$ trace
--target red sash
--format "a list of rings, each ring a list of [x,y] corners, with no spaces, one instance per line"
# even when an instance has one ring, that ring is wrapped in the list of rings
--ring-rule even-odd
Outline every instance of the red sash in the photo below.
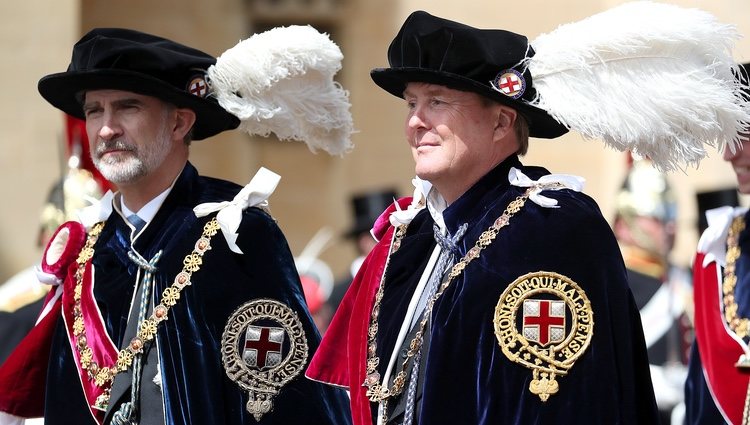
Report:
[[[51,341],[60,312],[60,302],[58,298],[54,303],[48,313],[24,338],[0,367],[0,411],[24,418],[42,417],[44,413],[44,402],[45,398],[47,369],[50,359]],[[52,298],[55,291],[53,288],[45,301],[45,308]]]
[[[108,335],[100,312],[93,295],[92,268],[90,260],[86,265],[82,282],[81,301],[81,313],[85,324],[87,345],[92,349],[92,360],[101,366],[111,366],[116,363],[118,356],[118,350]],[[104,412],[93,408],[97,398],[103,393],[106,387],[98,387],[93,379],[89,379],[88,372],[81,367],[80,356],[73,330],[75,301],[74,295],[76,283],[75,272],[75,267],[71,267],[65,280],[62,298],[62,309],[65,326],[72,352],[76,361],[76,366],[83,391],[87,401],[90,412],[97,422],[102,423],[104,416]]]
[[[718,277],[717,263],[713,262],[703,268],[704,254],[698,252],[694,265],[695,332],[705,378],[715,403],[724,416],[730,423],[737,424],[741,423],[750,376],[742,373],[734,366],[744,351],[734,334],[728,329],[722,313],[721,283]]]
[[[47,373],[47,367],[50,360],[51,342],[61,309],[61,298],[55,298],[58,288],[50,291],[45,300],[43,311],[48,310],[46,314],[17,346],[0,369],[0,405],[0,410],[13,415],[27,418],[43,416]],[[42,270],[62,282],[84,244],[86,234],[82,224],[73,222],[66,222],[58,228],[51,238],[45,250],[42,260]]]
[[[84,244],[86,233],[82,225],[76,222],[65,222],[53,235],[45,251],[42,261],[42,270],[62,280],[62,296],[55,300],[49,312],[26,336],[0,369],[0,387],[5,390],[0,392],[0,411],[23,417],[43,417],[46,382],[47,366],[50,359],[51,342],[57,320],[61,312],[73,355],[74,355],[81,385],[93,418],[102,424],[104,412],[92,408],[97,398],[106,389],[98,387],[88,377],[88,372],[82,369],[73,329],[74,321],[76,274],[77,265],[76,260]],[[85,325],[87,343],[93,353],[93,360],[99,365],[110,366],[115,364],[118,352],[106,331],[104,323],[93,295],[93,284],[91,276],[91,261],[86,264],[82,282],[81,305],[81,312]],[[55,289],[48,296],[45,306],[52,300]]]
[[[374,299],[382,277],[389,252],[394,228],[390,225],[386,228],[387,218],[396,207],[390,206],[376,222],[374,230],[377,234],[379,241],[367,257],[352,282],[327,330],[319,347],[312,359],[306,372],[306,376],[313,380],[349,389],[353,423],[357,425],[372,425],[371,404],[366,395],[366,389],[363,385],[366,372],[368,331]],[[402,198],[397,201],[403,209],[411,202],[411,198]]]

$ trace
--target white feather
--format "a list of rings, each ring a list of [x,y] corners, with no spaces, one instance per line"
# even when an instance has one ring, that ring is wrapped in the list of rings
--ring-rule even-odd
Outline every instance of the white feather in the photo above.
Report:
[[[310,26],[291,26],[275,28],[242,41],[222,54],[208,71],[209,83],[221,106],[241,120],[240,129],[252,135],[268,136],[272,132],[281,140],[293,139],[304,141],[313,152],[320,148],[333,155],[341,155],[353,148],[350,139],[353,129],[348,93],[332,78],[340,69],[343,56],[338,46],[326,36]]]
[[[733,151],[740,142],[739,133],[747,131],[750,124],[750,105],[735,75],[739,67],[732,58],[731,50],[739,35],[734,26],[720,23],[708,12],[646,1],[625,4],[581,21],[561,26],[552,32],[541,35],[531,43],[537,54],[526,61],[538,94],[533,104],[547,111],[561,123],[582,134],[585,138],[602,140],[609,146],[621,151],[629,150],[650,158],[660,170],[672,170],[684,163],[696,165],[706,156],[705,143],[722,151],[728,147]]]

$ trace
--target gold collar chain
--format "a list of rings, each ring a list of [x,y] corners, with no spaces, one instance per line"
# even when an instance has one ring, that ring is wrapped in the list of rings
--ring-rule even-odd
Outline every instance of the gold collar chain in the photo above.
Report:
[[[501,229],[509,224],[510,218],[516,214],[524,205],[533,190],[539,190],[539,187],[530,187],[526,192],[518,197],[509,204],[501,216],[485,231],[481,234],[476,243],[459,262],[453,266],[448,276],[428,302],[425,308],[424,316],[420,322],[418,331],[410,342],[406,358],[402,363],[401,369],[394,379],[393,384],[390,389],[380,383],[381,377],[377,370],[380,360],[376,354],[379,311],[384,292],[384,287],[386,272],[391,255],[399,249],[402,238],[406,233],[407,225],[400,225],[395,233],[391,251],[388,257],[374,301],[368,333],[368,357],[366,365],[366,376],[363,386],[367,387],[366,395],[371,402],[383,402],[383,416],[386,417],[387,403],[389,398],[399,395],[403,390],[406,382],[407,368],[408,364],[420,349],[423,342],[423,337],[427,322],[430,318],[434,304],[448,287],[462,272],[471,261],[479,257],[481,251],[492,243]],[[563,187],[559,182],[540,186],[545,189]]]
[[[85,322],[82,315],[81,300],[84,273],[87,263],[93,258],[94,252],[93,248],[104,226],[104,222],[100,222],[94,225],[89,234],[85,245],[76,260],[78,267],[75,275],[76,283],[74,290],[74,316],[73,331],[80,360],[81,367],[87,371],[89,379],[94,381],[95,385],[104,389],[104,393],[97,397],[94,408],[105,411],[110,399],[111,384],[117,374],[125,371],[132,365],[135,355],[141,353],[146,343],[154,339],[158,324],[167,319],[168,309],[176,304],[182,290],[191,283],[190,279],[192,274],[200,269],[203,255],[210,247],[210,240],[218,231],[220,227],[215,217],[204,226],[203,233],[196,243],[192,252],[184,258],[182,271],[177,274],[172,285],[163,291],[160,304],[156,305],[151,316],[142,322],[135,336],[124,349],[119,351],[115,364],[110,366],[102,366],[93,360],[93,352],[88,343]]]
[[[738,316],[738,307],[735,296],[735,290],[737,282],[736,269],[736,263],[740,256],[741,252],[739,245],[739,234],[744,230],[745,226],[744,217],[740,216],[733,220],[728,233],[727,242],[726,263],[723,274],[723,283],[722,288],[725,320],[730,328],[738,337],[743,338],[747,336],[750,330],[750,319]]]

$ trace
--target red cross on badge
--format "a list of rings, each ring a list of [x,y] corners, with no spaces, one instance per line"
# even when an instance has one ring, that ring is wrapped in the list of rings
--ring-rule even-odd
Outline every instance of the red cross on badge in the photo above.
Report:
[[[565,334],[565,305],[564,301],[541,300],[528,299],[523,302],[523,334],[526,339],[538,343],[544,347],[551,342],[555,343],[563,341]]]
[[[263,370],[274,367],[281,363],[282,357],[282,349],[285,332],[283,328],[259,326],[251,325],[247,327],[243,353],[243,358],[249,368],[255,368]]]
[[[206,96],[208,91],[208,87],[203,77],[194,77],[190,82],[188,86],[188,92],[191,94],[202,98]]]
[[[499,73],[492,83],[493,88],[501,93],[514,99],[522,96],[525,90],[525,80],[522,74],[512,68]]]
[[[520,90],[522,86],[517,76],[513,74],[505,74],[502,78],[499,86],[502,92],[506,94],[510,95],[514,94]]]

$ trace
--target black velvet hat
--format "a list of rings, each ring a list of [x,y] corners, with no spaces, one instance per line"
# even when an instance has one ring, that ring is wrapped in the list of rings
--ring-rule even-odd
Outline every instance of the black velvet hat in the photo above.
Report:
[[[502,30],[480,29],[433,16],[423,11],[416,11],[409,16],[388,49],[389,68],[377,68],[371,71],[371,77],[377,85],[396,96],[402,97],[407,82],[422,82],[442,85],[450,88],[474,92],[515,109],[528,120],[531,137],[554,138],[566,133],[568,129],[542,110],[529,104],[536,94],[530,73],[519,64],[527,57],[533,56],[534,52],[525,36]]]
[[[350,201],[354,214],[354,224],[345,235],[348,237],[355,237],[360,234],[365,232],[369,232],[377,218],[398,198],[396,191],[388,189],[359,194],[352,197]]]
[[[236,128],[240,123],[239,119],[222,108],[211,94],[205,79],[206,69],[216,63],[216,58],[203,52],[164,38],[132,30],[113,28],[99,28],[91,31],[75,44],[70,65],[66,72],[47,75],[38,82],[38,89],[42,96],[54,106],[75,117],[83,118],[82,100],[85,90],[106,89],[123,90],[155,97],[180,107],[192,109],[196,114],[196,121],[193,130],[193,140],[200,140],[230,129]]]

